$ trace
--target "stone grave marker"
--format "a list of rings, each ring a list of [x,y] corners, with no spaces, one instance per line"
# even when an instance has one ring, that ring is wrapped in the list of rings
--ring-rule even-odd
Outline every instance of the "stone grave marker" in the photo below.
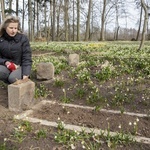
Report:
[[[42,62],[38,64],[37,67],[37,79],[42,79],[40,80],[44,79],[42,80],[46,79],[45,80],[53,79],[54,75],[54,65],[52,63],[48,62],[44,63],[46,62]]]
[[[69,57],[68,62],[69,60],[69,65],[74,67],[78,65],[79,61],[79,55],[77,54],[70,54]]]
[[[13,111],[22,111],[28,109],[32,107],[34,103],[35,84],[34,82],[28,79],[28,81],[19,80],[17,81],[13,84],[8,85],[8,108]]]

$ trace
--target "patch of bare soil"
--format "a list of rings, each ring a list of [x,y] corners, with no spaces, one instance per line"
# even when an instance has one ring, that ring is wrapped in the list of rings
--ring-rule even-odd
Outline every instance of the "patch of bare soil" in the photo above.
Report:
[[[39,109],[34,110],[34,113],[30,116],[32,117],[41,119],[45,120],[58,122],[58,118],[66,124],[78,125],[79,126],[83,127],[96,128],[104,130],[108,129],[113,132],[117,132],[119,128],[121,130],[119,131],[124,131],[124,133],[130,133],[134,135],[142,136],[150,138],[150,118],[148,117],[140,117],[132,116],[124,114],[115,114],[108,112],[102,112],[98,110],[97,111],[94,109],[92,110],[74,107],[63,106],[56,103],[57,104],[48,104],[44,105]]]
[[[5,86],[0,86],[0,105],[6,107],[8,106],[8,98],[7,89],[7,85],[3,85]]]
[[[3,87],[2,85],[0,88],[0,147],[1,145],[0,150],[30,150],[32,149],[37,150],[66,150],[66,146],[56,143],[54,139],[54,136],[57,131],[58,130],[52,127],[42,126],[38,124],[31,124],[32,126],[32,131],[26,134],[25,138],[20,142],[16,141],[15,133],[15,129],[18,128],[19,125],[21,121],[14,121],[13,116],[17,114],[17,113],[9,111],[8,106],[7,86]],[[123,115],[118,115],[118,118],[114,116],[111,114],[111,117],[109,114],[101,113],[97,111],[76,109],[72,108],[64,107],[58,105],[44,106],[40,110],[36,110],[36,113],[34,113],[35,117],[37,117],[54,121],[58,122],[57,121],[58,117],[66,123],[73,124],[81,125],[85,125],[89,127],[99,127],[105,130],[108,126],[107,122],[110,122],[110,129],[114,131],[118,129],[118,125],[122,124],[122,129],[125,129],[126,132],[131,131],[132,133],[132,127],[128,125],[129,121],[133,122],[136,118],[131,117],[131,115],[128,119],[127,116]],[[118,146],[116,149],[121,150],[148,150],[150,149],[150,145],[146,144],[138,143],[130,143],[127,145]],[[138,127],[138,134],[140,134],[149,137],[149,123],[147,119],[145,118],[139,118]],[[46,137],[37,139],[37,132],[42,130],[46,130]],[[102,146],[101,150],[109,150],[109,149],[105,142]],[[82,150],[81,145],[77,146],[77,150]],[[4,139],[6,140],[5,145],[5,149],[1,146],[4,144]],[[125,123],[128,127],[127,129],[125,125]],[[143,130],[146,129],[147,127],[147,130]],[[114,121],[117,120],[116,122]]]
[[[59,102],[63,102],[63,98],[64,94],[62,89],[66,89],[66,94],[69,99],[69,103],[71,103],[86,106],[97,106],[101,108],[119,110],[145,114],[150,114],[150,103],[149,99],[142,99],[144,93],[149,97],[150,82],[147,78],[146,80],[139,83],[136,81],[132,83],[127,82],[130,76],[126,75],[109,80],[106,82],[100,82],[93,77],[93,82],[98,88],[100,92],[100,96],[98,100],[93,98],[94,99],[87,100],[87,96],[90,95],[92,90],[90,86],[81,86],[75,78],[69,78],[70,73],[65,70],[59,75],[61,80],[63,76],[64,85],[62,87],[56,86],[56,82],[54,80],[44,81],[38,81],[34,75],[32,79],[36,83],[38,87],[41,83],[45,85],[49,94],[46,100],[55,100]],[[92,128],[97,127],[95,128],[107,129],[109,122],[109,127],[111,131],[118,131],[122,130],[127,133],[129,132],[134,134],[134,123],[137,123],[137,131],[136,135],[150,137],[150,121],[148,117],[139,117],[128,116],[124,114],[115,114],[105,113],[98,111],[65,107],[57,105],[47,105],[36,111],[32,115],[39,118],[57,122],[58,117],[67,124],[72,124],[76,125],[85,126]],[[66,147],[64,145],[56,143],[54,139],[55,134],[57,129],[52,127],[42,126],[38,124],[32,124],[32,130],[25,135],[22,141],[18,142],[16,136],[21,136],[16,134],[16,130],[19,126],[21,122],[13,119],[13,116],[17,114],[17,112],[11,112],[8,108],[8,104],[7,85],[3,86],[0,86],[0,150],[62,150],[66,150]],[[119,146],[115,149],[120,150],[150,150],[150,144],[136,143],[130,143],[126,145]],[[127,99],[124,99],[124,101],[118,101],[114,99],[116,94],[117,97],[116,87],[118,87],[119,93],[127,93]],[[46,137],[37,139],[37,133],[42,130],[46,130]],[[110,150],[105,142],[104,143],[101,148],[101,150]],[[78,89],[84,89],[84,95],[79,95]],[[93,75],[97,68],[91,68],[91,74]],[[80,143],[76,150],[82,150]],[[36,54],[39,55],[45,52],[40,52]],[[5,144],[6,149],[3,148],[3,144]],[[123,81],[123,85],[118,84]],[[128,87],[128,91],[127,91],[125,87]],[[137,121],[137,117],[140,120]],[[121,124],[121,130],[119,127]],[[124,96],[123,94],[119,96]],[[128,124],[131,122],[131,125]],[[127,100],[130,99],[130,101]]]
[[[94,87],[90,87],[88,84],[84,86],[84,83],[83,85],[78,83],[77,79],[71,79],[67,77],[69,77],[69,73],[67,71],[63,71],[59,78],[58,79],[63,82],[63,86],[61,87],[57,86],[55,81],[53,80],[34,80],[36,81],[38,87],[41,83],[42,84],[46,87],[49,94],[47,98],[49,100],[53,99],[59,101],[65,102],[67,101],[63,101],[64,94],[63,89],[65,89],[65,92],[68,99],[67,103],[70,103],[89,106],[98,106],[102,108],[111,109],[130,112],[141,113],[150,114],[150,98],[149,100],[150,92],[150,80],[146,79],[140,83],[133,82],[132,85],[128,85],[128,78],[131,78],[131,76],[127,75],[122,76],[109,80],[106,82],[100,82],[95,79],[92,80],[96,88],[97,87],[99,91],[99,97],[93,97],[90,94],[96,92],[91,88],[95,88]],[[143,98],[146,94],[147,99]],[[119,84],[121,83],[122,81],[124,85]],[[91,96],[92,98],[90,99],[86,99],[90,97]],[[116,91],[116,86],[118,89],[118,91]],[[128,89],[129,91],[126,90]]]

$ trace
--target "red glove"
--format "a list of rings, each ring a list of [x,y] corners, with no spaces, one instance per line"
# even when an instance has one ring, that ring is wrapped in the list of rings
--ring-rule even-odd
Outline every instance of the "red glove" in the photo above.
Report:
[[[15,64],[11,62],[7,65],[7,68],[11,71],[13,71],[17,69]]]

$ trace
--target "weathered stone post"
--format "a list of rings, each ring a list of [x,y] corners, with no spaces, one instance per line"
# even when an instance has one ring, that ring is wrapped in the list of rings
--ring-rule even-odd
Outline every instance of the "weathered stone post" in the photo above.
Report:
[[[37,65],[37,79],[45,79],[46,80],[53,79],[54,75],[54,69],[55,69],[53,64],[50,62],[42,62],[38,64]]]
[[[13,111],[21,111],[31,108],[33,106],[34,102],[35,85],[35,83],[30,80],[28,80],[28,81],[16,84],[12,84],[8,85],[8,108]]]
[[[70,54],[68,60],[70,66],[75,67],[78,65],[79,61],[79,55],[77,54]]]

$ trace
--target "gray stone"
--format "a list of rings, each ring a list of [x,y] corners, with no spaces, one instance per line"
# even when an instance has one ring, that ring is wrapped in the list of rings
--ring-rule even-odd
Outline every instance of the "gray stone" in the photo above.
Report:
[[[104,63],[104,64],[101,65],[101,69],[106,69],[104,68],[110,67],[108,68],[112,71],[115,69],[114,66],[113,66],[109,63],[110,62],[106,60]]]
[[[37,66],[37,79],[44,79],[48,80],[53,78],[54,76],[54,65],[52,63],[48,62],[49,63],[41,62],[43,63],[39,63]]]
[[[23,83],[17,84],[12,84],[8,85],[8,108],[13,111],[21,111],[31,108],[33,106],[34,102],[35,85],[35,83],[30,80],[28,81]]]
[[[109,61],[106,60],[104,63],[104,64],[101,65],[101,68],[105,68],[109,66]]]
[[[74,67],[78,65],[79,61],[79,55],[77,54],[71,54],[70,53],[69,58],[68,62],[69,60],[69,65]]]

